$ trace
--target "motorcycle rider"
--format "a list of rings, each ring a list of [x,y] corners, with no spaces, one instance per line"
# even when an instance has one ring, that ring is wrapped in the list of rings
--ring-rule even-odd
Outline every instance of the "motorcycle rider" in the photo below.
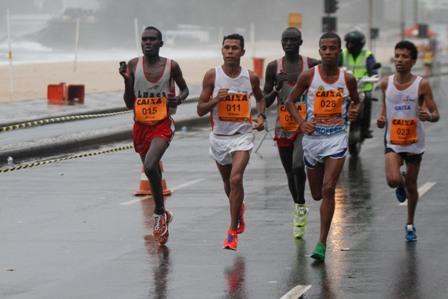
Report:
[[[342,52],[340,59],[340,65],[346,68],[346,70],[351,71],[354,77],[358,80],[366,76],[371,76],[377,74],[376,66],[376,60],[372,52],[368,49],[364,49],[365,41],[365,35],[361,32],[356,30],[350,32],[345,35],[344,39],[346,43],[346,47]],[[359,88],[365,93],[363,118],[361,120],[361,125],[363,138],[372,138],[372,132],[370,129],[370,124],[372,105],[372,99],[373,83],[365,83]]]

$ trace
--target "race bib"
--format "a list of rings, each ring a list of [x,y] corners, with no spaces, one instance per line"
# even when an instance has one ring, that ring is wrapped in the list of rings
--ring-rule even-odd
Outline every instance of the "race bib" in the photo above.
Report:
[[[293,132],[297,131],[299,126],[289,112],[284,104],[282,104],[278,106],[278,114],[280,126],[284,131]],[[300,103],[295,105],[301,117],[305,120],[306,118],[306,104],[304,103]]]
[[[401,119],[394,118],[391,122],[390,137],[391,144],[398,145],[408,145],[413,144],[418,142],[417,133],[417,118]]]
[[[164,97],[144,98],[138,98],[135,100],[134,107],[135,121],[146,124],[153,124],[158,122],[168,117],[167,106],[167,98],[163,96]]]
[[[250,108],[249,95],[242,93],[229,93],[227,97],[218,103],[218,116],[221,121],[244,122],[250,121],[251,116],[250,112]]]
[[[314,114],[315,118],[324,118],[342,117],[343,97],[342,91],[336,90],[317,90],[315,94],[314,101]]]

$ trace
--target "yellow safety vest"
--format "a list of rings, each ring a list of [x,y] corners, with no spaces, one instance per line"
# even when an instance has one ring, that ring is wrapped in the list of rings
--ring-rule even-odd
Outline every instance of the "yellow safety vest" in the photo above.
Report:
[[[343,61],[343,65],[347,70],[351,71],[354,77],[358,80],[368,75],[367,66],[367,58],[373,53],[369,50],[363,49],[359,55],[354,59],[353,55],[350,54],[347,49],[343,49],[342,56]],[[360,90],[367,92],[371,92],[373,89],[373,83],[364,83]]]

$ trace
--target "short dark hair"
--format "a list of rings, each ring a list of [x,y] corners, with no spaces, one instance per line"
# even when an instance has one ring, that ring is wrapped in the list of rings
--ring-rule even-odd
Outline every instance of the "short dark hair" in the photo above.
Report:
[[[164,40],[162,38],[162,34],[160,30],[157,28],[153,26],[149,26],[145,27],[144,31],[151,30],[153,30],[157,32],[160,39],[160,40]]]
[[[319,46],[322,39],[337,39],[340,48],[342,44],[342,43],[341,39],[339,35],[333,32],[326,32],[320,37],[319,42]]]
[[[399,41],[395,46],[395,50],[398,49],[405,49],[409,50],[410,54],[412,60],[417,60],[418,54],[418,50],[414,43],[411,42],[407,40],[401,40],[403,41]]]
[[[240,45],[243,50],[244,48],[244,37],[241,35],[236,33],[232,33],[234,34],[231,34],[224,36],[222,44],[224,44],[224,41],[229,39],[234,40],[238,40],[240,41]]]
[[[282,37],[284,33],[288,31],[295,31],[300,37],[301,40],[302,38],[302,32],[296,27],[287,27],[282,33]]]

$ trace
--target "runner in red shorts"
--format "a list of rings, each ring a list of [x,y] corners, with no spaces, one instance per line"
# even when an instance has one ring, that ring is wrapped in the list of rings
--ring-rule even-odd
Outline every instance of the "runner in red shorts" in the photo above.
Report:
[[[178,105],[187,98],[189,91],[178,64],[173,60],[159,56],[159,49],[163,46],[162,33],[157,28],[150,26],[145,28],[142,34],[141,41],[143,56],[131,59],[128,64],[120,63],[119,73],[123,76],[125,85],[124,98],[127,107],[134,110],[134,117],[133,138],[135,150],[140,156],[144,166],[144,171],[151,184],[153,197],[155,202],[155,208],[154,212],[155,220],[153,233],[155,240],[162,244],[166,243],[169,236],[168,225],[172,218],[172,213],[165,209],[164,203],[161,172],[158,164],[169,145],[174,133],[174,123],[171,115],[175,113]],[[175,82],[179,88],[180,92],[179,96],[175,95]]]

